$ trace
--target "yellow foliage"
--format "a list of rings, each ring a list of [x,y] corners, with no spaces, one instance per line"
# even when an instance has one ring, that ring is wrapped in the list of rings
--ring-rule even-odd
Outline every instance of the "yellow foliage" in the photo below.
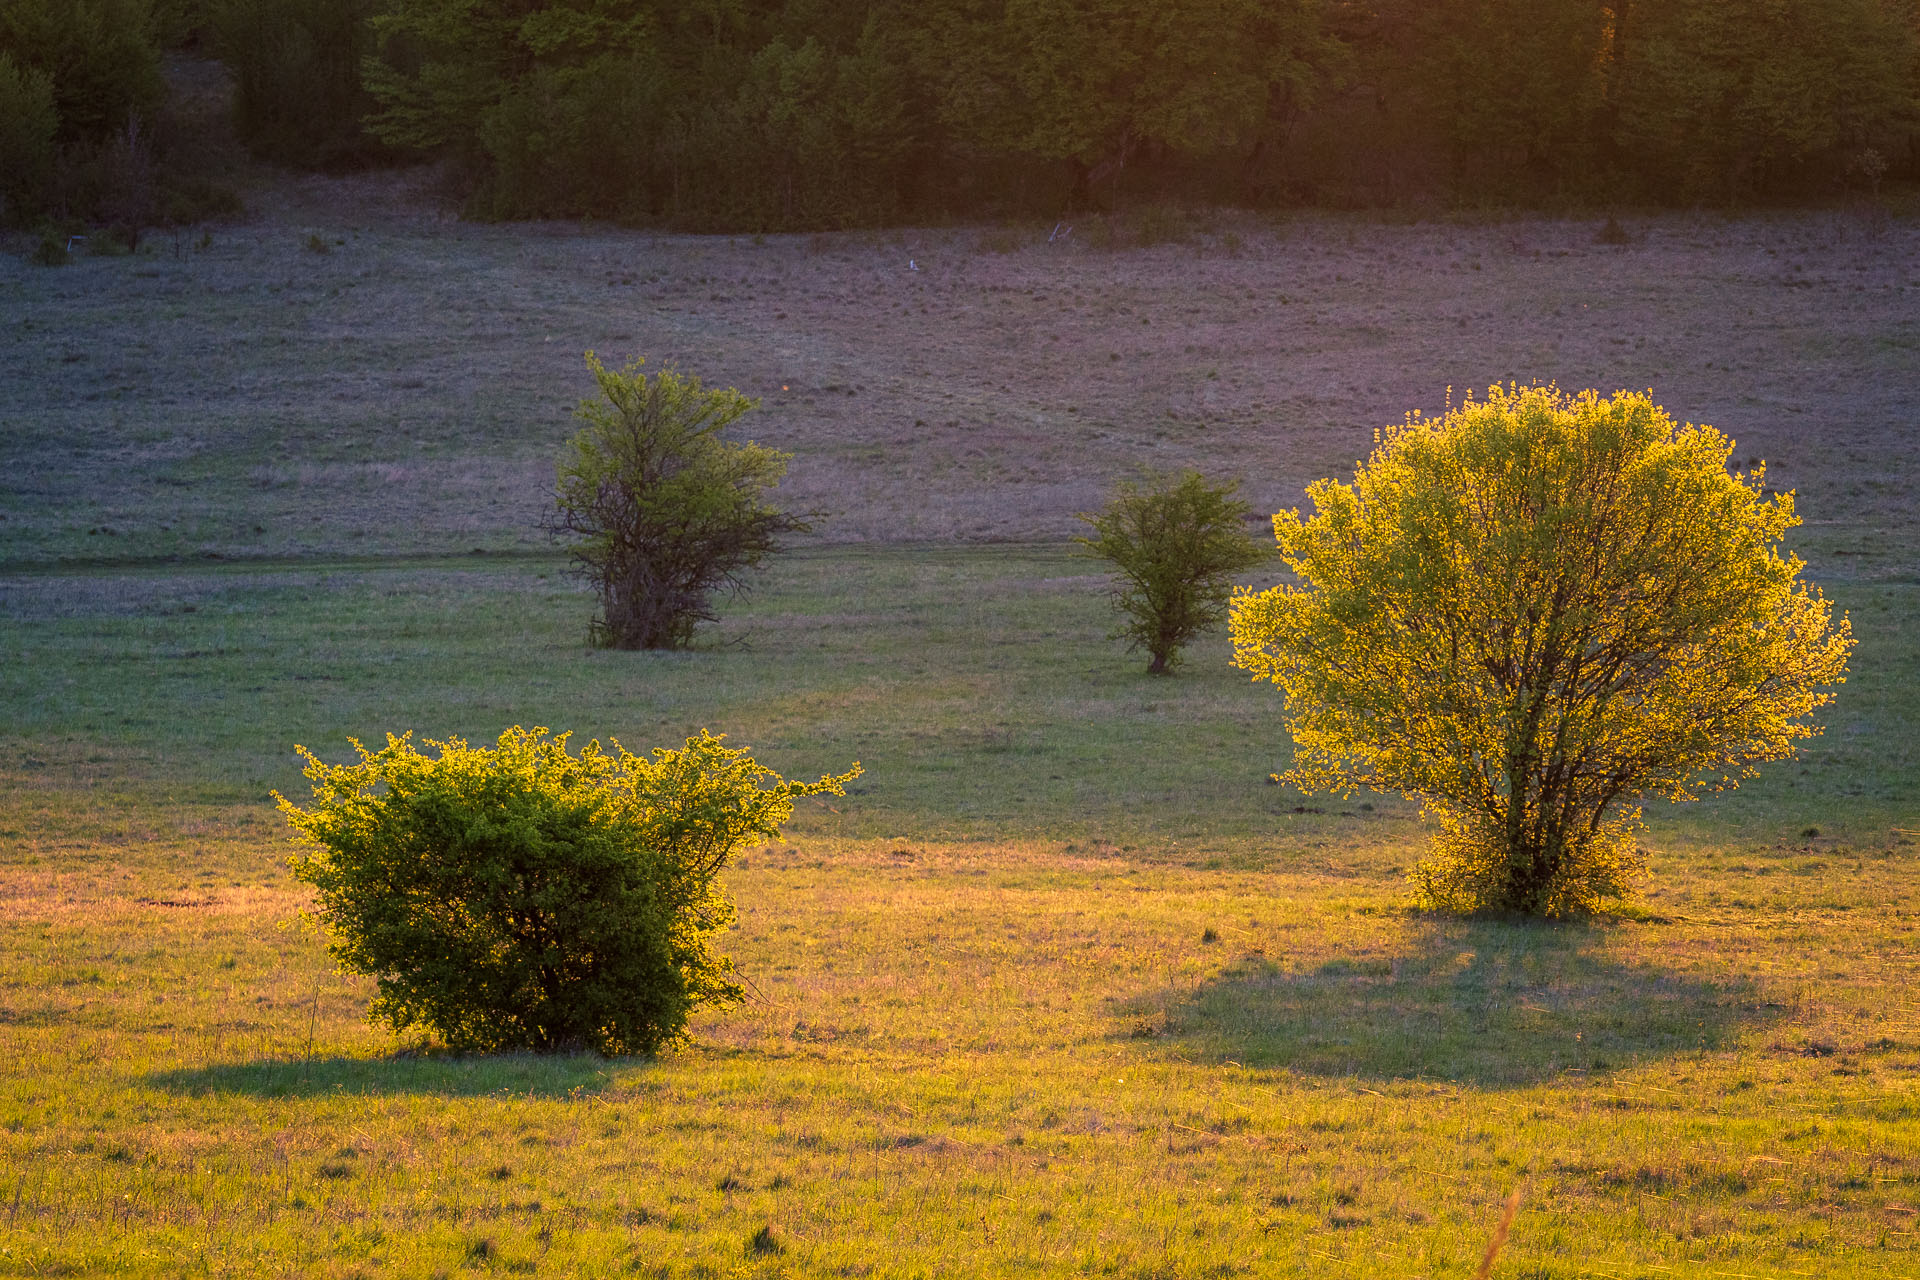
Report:
[[[1297,761],[1285,779],[1308,791],[1368,788],[1418,797],[1441,824],[1433,855],[1414,875],[1425,899],[1434,906],[1565,915],[1626,892],[1641,865],[1634,841],[1643,794],[1682,800],[1737,785],[1759,762],[1783,758],[1818,728],[1806,720],[1843,680],[1852,632],[1778,544],[1797,522],[1792,494],[1766,492],[1763,467],[1743,476],[1727,469],[1734,442],[1711,427],[1679,424],[1643,394],[1576,394],[1534,386],[1497,388],[1435,420],[1414,416],[1386,433],[1350,485],[1326,479],[1308,488],[1315,514],[1281,513],[1273,520],[1280,551],[1298,584],[1236,594],[1230,614],[1236,665],[1282,688]]]

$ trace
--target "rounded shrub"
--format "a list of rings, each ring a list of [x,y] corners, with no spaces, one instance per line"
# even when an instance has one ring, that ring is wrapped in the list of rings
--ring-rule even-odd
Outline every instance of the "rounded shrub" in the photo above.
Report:
[[[1808,720],[1844,678],[1852,639],[1849,621],[1799,576],[1803,563],[1780,545],[1797,520],[1792,495],[1766,488],[1763,467],[1742,475],[1728,469],[1734,442],[1711,427],[1679,424],[1643,394],[1580,395],[1537,386],[1491,389],[1487,399],[1389,431],[1350,485],[1326,479],[1308,488],[1315,514],[1283,513],[1274,521],[1280,553],[1296,582],[1234,598],[1231,622],[1238,666],[1281,687],[1297,755],[1287,779],[1307,791],[1394,790],[1420,800],[1439,825],[1434,851],[1413,873],[1422,895],[1434,907],[1561,916],[1627,894],[1643,865],[1636,841],[1644,795],[1679,801],[1735,786],[1762,762],[1786,758],[1819,727]]]
[[[331,930],[331,952],[343,969],[373,977],[379,990],[369,1016],[398,1030],[423,1027],[460,1051],[592,1049],[610,1055],[652,1052],[682,1040],[692,1010],[741,998],[730,961],[712,951],[712,936],[735,918],[717,875],[740,848],[776,836],[799,796],[842,793],[859,769],[807,783],[786,780],[706,732],[646,758],[594,741],[573,755],[566,735],[515,726],[492,748],[473,748],[459,738],[427,743],[438,755],[421,754],[406,734],[373,753],[354,741],[358,762],[329,766],[301,747],[315,799],[307,809],[275,795],[303,845],[292,864],[295,876],[316,890],[318,916]]]

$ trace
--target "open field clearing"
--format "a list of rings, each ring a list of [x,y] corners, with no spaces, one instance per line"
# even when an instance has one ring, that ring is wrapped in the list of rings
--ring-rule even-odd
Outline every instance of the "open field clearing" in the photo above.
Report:
[[[1379,426],[1506,379],[1653,391],[1676,418],[1720,426],[1783,487],[1797,488],[1837,551],[1884,559],[1910,524],[1920,467],[1920,224],[1833,214],[1735,220],[1678,216],[1628,220],[1629,245],[1599,245],[1594,221],[1381,224],[1333,219],[1195,221],[1188,242],[1102,252],[1042,226],[754,239],[678,237],[567,225],[471,226],[421,211],[391,179],[287,183],[249,194],[263,217],[136,258],[84,258],[55,271],[0,256],[0,366],[8,369],[8,428],[0,442],[5,561],[178,554],[462,552],[545,545],[534,529],[571,407],[590,387],[580,354],[591,347],[612,365],[638,354],[764,398],[746,433],[796,454],[787,489],[795,506],[826,510],[829,539],[1064,538],[1115,477],[1141,464],[1193,465],[1245,476],[1257,507],[1294,506],[1305,482],[1353,469]]]
[[[0,1275],[1470,1276],[1513,1188],[1525,1199],[1495,1276],[1906,1276],[1920,1271],[1920,555],[1918,551],[1920,228],[1845,218],[1647,220],[1626,247],[1595,245],[1592,224],[1196,223],[1188,242],[1099,252],[1032,228],[735,241],[445,222],[376,184],[306,182],[259,192],[260,217],[196,247],[44,270],[0,260],[0,976]],[[1382,797],[1304,797],[1265,780],[1289,761],[1275,696],[1227,668],[1216,636],[1164,681],[1113,645],[1099,568],[1064,543],[1113,478],[1146,461],[1243,475],[1258,506],[1294,506],[1306,480],[1350,471],[1377,425],[1505,376],[1653,389],[1676,416],[1718,424],[1801,498],[1809,575],[1850,611],[1860,644],[1824,737],[1731,796],[1649,814],[1652,880],[1638,905],[1582,925],[1443,920],[1408,911],[1404,873],[1425,842],[1411,806]],[[333,760],[388,730],[488,741],[514,722],[616,737],[638,751],[710,726],[790,777],[866,766],[846,800],[805,803],[786,835],[728,874],[742,921],[722,942],[754,988],[749,1004],[695,1017],[693,1045],[654,1062],[445,1056],[364,1025],[367,985],[331,973],[267,792],[302,795],[295,741]],[[591,346],[612,362],[639,351],[767,398],[747,434],[794,451],[791,501],[830,513],[692,653],[635,655],[582,648],[590,604],[535,524]]]

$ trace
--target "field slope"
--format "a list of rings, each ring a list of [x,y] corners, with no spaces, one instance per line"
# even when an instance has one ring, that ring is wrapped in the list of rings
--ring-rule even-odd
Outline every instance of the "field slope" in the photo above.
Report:
[[[152,254],[43,270],[0,258],[0,654],[0,1275],[1471,1276],[1508,1194],[1524,1198],[1496,1276],[1910,1275],[1920,1268],[1920,825],[1916,314],[1920,229],[1841,218],[1646,221],[1628,246],[1595,245],[1591,224],[1199,223],[1185,243],[1096,252],[1028,228],[743,241],[446,222],[390,182],[288,182],[255,194],[256,219]],[[1805,756],[1710,804],[1651,813],[1652,882],[1637,908],[1581,925],[1437,920],[1408,910],[1403,872],[1425,839],[1418,815],[1396,799],[1303,797],[1266,781],[1288,758],[1272,697],[1227,668],[1216,636],[1166,681],[1112,643],[1099,567],[1071,553],[1072,516],[1142,462],[1242,475],[1262,506],[1293,506],[1305,480],[1352,468],[1377,425],[1504,377],[1653,389],[1676,416],[1715,423],[1802,495],[1798,547],[1861,636],[1854,675]],[[710,726],[791,776],[866,766],[846,800],[815,804],[729,876],[742,923],[727,939],[754,999],[695,1020],[695,1044],[653,1062],[445,1056],[364,1025],[365,985],[330,971],[267,793],[300,789],[296,741],[334,759],[389,730],[486,740],[514,722],[616,737],[637,750]],[[590,604],[534,526],[589,346],[611,362],[642,352],[766,398],[750,434],[796,452],[792,500],[828,514],[693,653],[615,655],[582,647]]]

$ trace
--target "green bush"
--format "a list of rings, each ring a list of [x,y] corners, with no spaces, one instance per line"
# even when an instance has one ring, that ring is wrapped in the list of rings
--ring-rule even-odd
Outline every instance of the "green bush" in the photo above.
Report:
[[[774,838],[800,796],[838,793],[861,769],[809,783],[788,781],[704,731],[679,750],[657,749],[651,760],[591,741],[577,756],[567,750],[567,736],[514,727],[490,750],[451,737],[429,758],[401,736],[374,753],[356,743],[358,763],[330,767],[300,747],[315,796],[311,809],[275,797],[302,839],[293,874],[316,890],[318,915],[331,928],[331,953],[345,970],[374,977],[379,990],[369,1015],[399,1031],[422,1026],[460,1051],[593,1049],[609,1055],[653,1052],[682,1040],[692,1010],[741,998],[730,961],[712,951],[711,938],[735,917],[717,874],[747,843]]]
[[[1124,484],[1102,512],[1079,517],[1094,529],[1093,537],[1075,539],[1120,570],[1113,603],[1127,619],[1114,635],[1149,651],[1149,674],[1167,674],[1178,662],[1181,648],[1226,617],[1235,574],[1259,564],[1272,552],[1245,531],[1250,505],[1234,497],[1238,481],[1213,486],[1198,472],[1188,471],[1176,476],[1160,477],[1143,485]]]
[[[552,529],[578,538],[569,549],[599,598],[602,615],[589,626],[593,643],[623,649],[684,647],[699,621],[713,619],[711,598],[716,591],[745,589],[744,574],[776,550],[783,535],[806,528],[805,521],[769,506],[764,495],[783,477],[789,455],[755,444],[724,441],[718,434],[759,403],[733,389],[705,390],[697,378],[683,378],[667,370],[649,378],[636,362],[619,371],[607,370],[590,351],[586,356],[603,398],[582,402],[576,414],[588,425],[576,436],[558,470]]]

